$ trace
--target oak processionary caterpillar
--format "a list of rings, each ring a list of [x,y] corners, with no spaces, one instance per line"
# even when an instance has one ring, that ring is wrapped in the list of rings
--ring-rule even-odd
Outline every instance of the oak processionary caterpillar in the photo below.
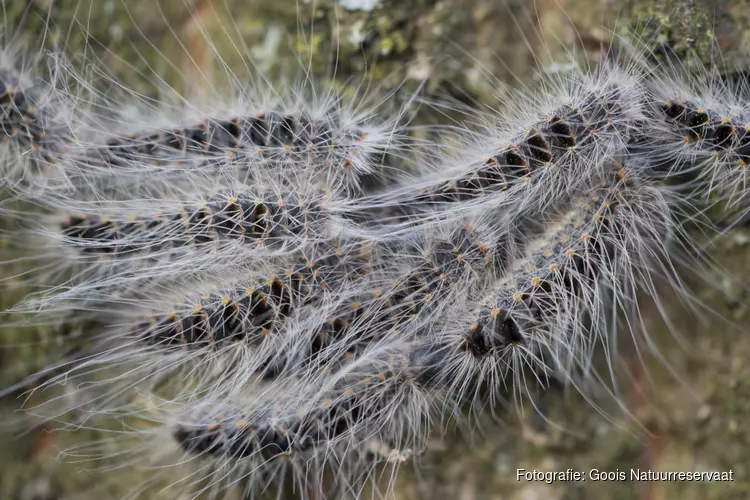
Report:
[[[700,204],[723,204],[728,220],[749,213],[750,130],[747,87],[724,85],[716,78],[682,80],[675,70],[604,56],[597,67],[548,76],[534,92],[514,93],[517,105],[505,111],[500,125],[464,131],[457,147],[410,136],[411,100],[395,111],[378,101],[318,89],[312,79],[286,93],[261,86],[234,86],[235,95],[208,94],[203,105],[191,102],[122,124],[122,107],[137,109],[143,97],[89,87],[78,94],[54,78],[37,80],[6,53],[0,60],[0,117],[3,182],[12,201],[36,206],[34,211],[3,205],[3,213],[23,226],[17,246],[34,250],[39,267],[24,284],[39,287],[12,309],[42,324],[66,324],[59,316],[70,311],[87,322],[84,347],[31,381],[30,393],[72,383],[77,386],[74,402],[56,394],[28,409],[46,420],[69,419],[74,427],[101,426],[101,419],[128,422],[110,438],[69,449],[68,456],[107,460],[113,456],[161,471],[165,461],[195,469],[173,485],[176,490],[215,496],[236,483],[249,496],[290,486],[299,497],[359,497],[386,477],[390,489],[399,465],[418,459],[430,437],[455,423],[470,427],[510,393],[517,402],[555,380],[585,393],[591,381],[606,384],[612,373],[599,373],[596,356],[603,349],[609,368],[615,363],[616,333],[630,335],[651,350],[638,300],[650,300],[662,312],[657,281],[671,285],[688,306],[695,302],[678,271],[704,261],[686,226],[707,224]],[[723,474],[631,471],[630,480],[725,480]],[[518,478],[548,482],[576,480],[572,469],[558,473],[518,470]],[[55,56],[59,70],[80,83],[87,78]],[[474,109],[478,121],[493,122]]]

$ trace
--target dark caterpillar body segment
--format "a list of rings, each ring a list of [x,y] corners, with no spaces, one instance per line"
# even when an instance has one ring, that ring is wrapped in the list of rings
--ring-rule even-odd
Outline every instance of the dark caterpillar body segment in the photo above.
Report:
[[[486,159],[483,164],[458,177],[442,181],[438,184],[421,188],[418,197],[419,203],[454,203],[483,197],[489,193],[508,189],[539,170],[548,167],[563,171],[571,168],[575,158],[570,154],[585,155],[599,148],[606,149],[606,144],[622,140],[627,134],[632,123],[624,116],[628,113],[623,104],[627,90],[613,85],[606,89],[585,95],[575,104],[567,104],[555,110],[544,120],[533,124],[521,135],[512,138],[504,149]]]
[[[464,223],[445,237],[437,237],[418,248],[407,248],[407,252],[417,256],[412,267],[402,280],[395,283],[390,295],[393,303],[404,306],[414,314],[419,314],[424,307],[433,304],[439,304],[452,291],[467,284],[472,278],[489,276],[495,271],[500,260],[499,256],[505,249],[502,243],[487,241],[472,223]]]
[[[109,138],[105,145],[86,149],[80,152],[78,161],[84,164],[118,167],[163,166],[194,166],[211,165],[222,167],[248,168],[247,161],[256,167],[262,166],[266,160],[269,166],[284,166],[276,162],[283,160],[305,159],[304,166],[322,172],[347,175],[354,169],[353,161],[364,160],[381,147],[376,144],[364,147],[362,143],[369,135],[366,129],[343,127],[335,115],[329,114],[319,117],[312,117],[302,113],[287,114],[269,112],[251,116],[242,116],[225,119],[210,118],[198,123],[180,127],[145,131]],[[300,164],[291,161],[290,165]],[[231,163],[235,159],[242,160]]]
[[[205,305],[201,304],[194,306],[192,310],[183,314],[171,313],[161,318],[148,317],[137,326],[138,333],[145,336],[150,342],[161,346],[184,345],[199,347],[232,341],[246,341],[250,343],[259,343],[263,336],[269,333],[277,316],[289,312],[293,306],[292,292],[281,281],[273,281],[261,289],[248,288],[243,296],[221,296],[216,304],[214,300],[207,300]],[[247,338],[250,333],[254,334],[253,338]]]
[[[333,446],[353,444],[355,448],[364,444],[358,440],[381,435],[408,445],[422,437],[407,425],[412,418],[425,419],[427,409],[419,407],[412,412],[399,408],[404,399],[423,391],[420,382],[423,367],[409,365],[411,358],[407,352],[414,348],[409,346],[405,354],[388,353],[384,359],[372,359],[356,370],[338,378],[324,396],[309,400],[304,396],[277,405],[277,411],[264,410],[272,405],[256,403],[256,411],[220,406],[216,411],[190,416],[188,420],[195,423],[178,425],[172,434],[185,452],[225,459],[259,458],[265,461],[291,454],[293,458],[305,457],[307,453],[321,447],[330,450]],[[401,435],[394,434],[390,429],[398,429]]]
[[[679,100],[671,100],[659,105],[662,118],[672,129],[674,134],[678,134],[686,145],[692,145],[694,150],[706,152],[703,159],[725,162],[728,167],[750,165],[750,117],[730,116],[723,116],[694,102]],[[702,160],[699,156],[695,160]]]
[[[185,452],[197,455],[207,455],[219,458],[240,459],[259,458],[265,461],[291,454],[303,454],[319,446],[329,444],[347,433],[349,429],[353,428],[360,417],[362,405],[351,398],[343,401],[324,400],[311,410],[299,410],[290,414],[275,415],[271,413],[250,416],[249,412],[235,411],[232,418],[227,418],[227,411],[223,409],[218,418],[214,415],[206,419],[210,423],[177,426],[173,435]]]
[[[233,157],[243,150],[269,154],[269,148],[300,152],[306,151],[313,146],[325,146],[327,138],[330,145],[330,131],[326,132],[326,126],[310,122],[305,116],[285,116],[272,113],[253,117],[241,117],[224,120],[211,119],[189,126],[130,134],[126,136],[110,138],[100,152],[105,163],[116,166],[123,166],[136,162],[170,162],[186,160],[193,155],[213,156],[219,154]],[[314,134],[322,129],[320,137]]]
[[[281,416],[259,415],[252,418],[240,411],[234,412],[233,418],[227,418],[226,411],[207,420],[211,423],[192,426],[180,425],[174,430],[173,435],[184,451],[192,454],[234,459],[245,459],[251,457],[256,457],[268,460],[283,455],[308,451],[314,447],[337,437],[337,430],[348,427],[342,415],[337,415],[335,410],[318,409],[310,413]]]
[[[4,140],[16,143],[22,150],[33,150],[38,154],[38,158],[49,164],[55,164],[58,160],[57,155],[66,149],[70,133],[69,129],[57,120],[55,105],[50,97],[42,97],[41,89],[37,88],[34,84],[26,85],[21,81],[21,76],[13,69],[0,69],[0,132]]]
[[[61,227],[64,244],[90,254],[106,254],[117,257],[126,256],[134,252],[159,252],[188,246],[192,247],[228,239],[252,242],[271,247],[282,245],[296,238],[326,234],[327,218],[320,204],[323,195],[288,192],[281,194],[244,192],[232,197],[211,199],[200,205],[179,207],[167,213],[128,216],[120,215],[109,217],[94,215],[70,217]]]
[[[470,223],[462,223],[445,236],[431,236],[424,244],[406,243],[397,249],[395,253],[413,256],[407,261],[408,266],[386,286],[355,297],[344,305],[314,334],[311,349],[315,362],[329,364],[337,361],[340,356],[351,356],[363,350],[371,343],[395,334],[413,323],[427,319],[431,313],[438,309],[456,293],[467,294],[477,282],[485,280],[504,266],[505,257],[498,257],[507,251],[504,244],[484,241],[480,231]],[[344,341],[348,347],[345,351],[339,347]]]
[[[643,119],[642,91],[637,83],[607,77],[593,85],[579,81],[569,102],[559,105],[543,118],[523,124],[523,131],[510,135],[501,147],[489,149],[486,143],[496,143],[498,131],[490,131],[485,137],[469,143],[462,148],[467,151],[488,151],[482,160],[459,158],[441,166],[446,175],[403,185],[396,189],[367,196],[358,201],[373,208],[370,213],[352,212],[344,215],[356,224],[379,227],[417,225],[422,221],[460,205],[471,210],[490,197],[489,202],[513,208],[513,217],[550,205],[563,193],[574,191],[578,183],[587,176],[598,175],[603,159],[625,147]]]
[[[332,241],[302,252],[296,263],[286,268],[276,276],[239,285],[230,290],[214,293],[192,306],[183,306],[168,314],[148,317],[138,321],[135,332],[153,344],[163,346],[185,345],[194,348],[226,344],[228,342],[242,342],[249,345],[257,345],[268,335],[279,330],[286,320],[294,315],[301,307],[319,302],[329,293],[370,273],[373,259],[369,245],[365,243]]]

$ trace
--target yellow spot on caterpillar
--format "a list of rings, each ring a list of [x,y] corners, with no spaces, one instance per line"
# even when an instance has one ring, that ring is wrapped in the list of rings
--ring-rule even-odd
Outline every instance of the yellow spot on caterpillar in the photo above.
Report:
[[[556,272],[559,270],[559,266],[556,264],[552,264],[549,266],[549,270],[552,272]]]
[[[195,304],[193,307],[193,311],[196,312],[200,312],[201,310],[201,305],[199,304]]]
[[[531,279],[531,284],[533,287],[537,287],[540,285],[541,279],[537,277],[535,277]]]
[[[225,296],[221,298],[221,304],[226,306],[226,305],[230,303],[230,298]]]
[[[492,318],[496,318],[498,317],[501,311],[499,308],[493,308],[491,312],[491,316]]]
[[[523,299],[523,293],[519,292],[515,292],[513,296],[513,300],[516,302],[521,302]]]

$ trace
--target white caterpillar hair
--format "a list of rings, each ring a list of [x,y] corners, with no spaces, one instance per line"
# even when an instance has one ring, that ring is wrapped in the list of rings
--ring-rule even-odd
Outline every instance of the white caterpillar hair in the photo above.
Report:
[[[335,77],[314,75],[313,60],[294,55],[294,77],[273,82],[226,25],[221,28],[242,62],[231,65],[207,31],[203,14],[187,9],[206,51],[216,56],[219,70],[210,75],[174,31],[160,5],[155,8],[192,65],[184,72],[135,26],[164,67],[157,68],[136,48],[146,67],[109,53],[133,78],[144,80],[151,93],[109,73],[97,50],[45,55],[53,77],[39,78],[11,36],[0,58],[0,167],[8,193],[0,212],[16,226],[1,230],[21,257],[3,263],[9,269],[28,267],[3,281],[25,294],[4,326],[81,328],[78,338],[59,337],[66,348],[54,363],[0,394],[20,394],[28,414],[69,429],[97,431],[97,438],[67,450],[67,457],[99,464],[102,470],[140,466],[151,474],[126,495],[137,499],[164,485],[168,495],[221,498],[233,487],[248,497],[288,490],[305,499],[390,494],[401,463],[418,460],[432,437],[454,425],[476,430],[481,416],[509,398],[516,404],[555,381],[580,392],[596,409],[601,392],[613,396],[627,414],[616,385],[619,345],[624,338],[668,364],[646,330],[644,301],[672,327],[661,297],[668,286],[686,307],[708,311],[682,279],[686,270],[699,274],[716,264],[692,231],[708,229],[707,208],[718,209],[733,223],[747,216],[750,134],[747,83],[729,84],[712,75],[681,74],[671,65],[646,62],[647,49],[604,50],[594,62],[540,75],[535,86],[507,93],[493,113],[421,96],[422,84],[382,86],[368,73],[359,84],[337,86]],[[461,111],[467,116],[450,127],[417,125],[422,110],[430,115]],[[180,84],[173,87],[162,73],[175,71]]]

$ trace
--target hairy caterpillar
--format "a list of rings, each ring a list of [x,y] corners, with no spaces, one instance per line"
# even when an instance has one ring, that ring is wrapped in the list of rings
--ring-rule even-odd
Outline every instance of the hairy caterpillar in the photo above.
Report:
[[[43,80],[31,77],[22,67],[16,66],[13,56],[3,52],[0,67],[0,127],[2,131],[2,156],[3,164],[2,187],[17,187],[24,184],[44,183],[56,178],[56,164],[65,153],[72,139],[71,129],[65,121],[67,109]]]
[[[612,311],[628,310],[635,299],[634,290],[640,280],[646,280],[645,289],[651,290],[649,283],[655,276],[642,276],[643,269],[655,269],[652,260],[669,260],[669,254],[664,242],[675,228],[663,193],[639,179],[638,167],[625,163],[582,194],[573,209],[528,247],[527,256],[517,261],[506,275],[495,283],[493,290],[475,310],[470,320],[441,335],[465,355],[445,365],[444,380],[452,380],[457,392],[470,391],[472,380],[479,384],[475,397],[479,397],[481,385],[486,384],[492,399],[506,383],[504,379],[513,378],[516,391],[524,388],[523,374],[527,367],[535,372],[569,381],[575,381],[575,370],[589,370],[591,353],[600,342],[607,343]]]
[[[465,138],[456,159],[449,156],[434,168],[436,172],[423,174],[420,178],[388,188],[386,192],[355,200],[352,205],[369,207],[379,215],[372,223],[398,224],[411,219],[424,220],[431,209],[442,215],[459,214],[464,210],[490,210],[510,213],[513,218],[543,210],[550,200],[561,199],[582,178],[597,174],[602,160],[622,149],[629,140],[635,128],[643,119],[643,91],[638,76],[604,64],[592,73],[555,75],[546,80],[535,95],[519,94],[519,99],[535,99],[532,114],[526,109],[508,109],[502,122]]]
[[[203,465],[181,482],[216,497],[227,483],[239,482],[253,493],[280,486],[284,470],[291,471],[302,495],[315,496],[331,469],[340,486],[354,484],[349,493],[361,493],[359,478],[372,476],[372,457],[397,460],[422,447],[434,420],[448,413],[463,421],[458,408],[468,400],[478,411],[497,402],[506,384],[522,392],[536,379],[556,378],[580,388],[579,381],[599,378],[592,366],[596,347],[611,348],[617,326],[632,331],[640,320],[635,288],[659,302],[653,281],[665,273],[670,284],[681,285],[671,270],[673,233],[680,233],[681,205],[673,204],[672,188],[650,180],[659,156],[643,158],[634,151],[665,152],[666,127],[693,130],[685,117],[672,122],[650,115],[661,100],[649,92],[650,76],[618,64],[590,72],[552,78],[535,93],[516,94],[525,112],[498,115],[503,126],[469,134],[459,153],[421,164],[411,181],[394,178],[407,150],[394,132],[404,124],[390,124],[358,140],[367,125],[356,119],[342,149],[303,148],[304,137],[321,123],[339,124],[336,112],[310,112],[301,98],[290,106],[241,106],[212,90],[205,106],[174,106],[166,116],[161,106],[107,131],[119,99],[102,95],[101,113],[80,114],[70,121],[85,130],[61,164],[77,189],[27,197],[60,212],[80,214],[61,230],[42,231],[75,250],[62,257],[84,269],[67,291],[41,276],[41,285],[60,293],[29,302],[49,319],[74,302],[81,316],[101,319],[108,327],[87,328],[95,346],[65,374],[41,385],[50,389],[63,379],[76,386],[76,425],[94,425],[92,415],[109,421],[140,414],[126,400],[133,391],[153,392],[166,400],[154,433],[173,436],[180,450],[207,458],[218,470]],[[249,245],[231,195],[212,199],[223,183],[234,187],[237,173],[248,187],[305,184],[307,193],[342,183],[341,196],[325,208],[355,224],[342,229],[280,239],[280,253]],[[327,261],[332,238],[354,236],[378,248],[354,277],[334,259],[305,272],[309,256],[320,250]],[[178,212],[186,204],[195,218],[180,226],[167,217],[152,218],[151,206]],[[397,187],[370,194],[359,175],[375,171]],[[623,162],[625,178],[598,185],[600,175],[610,176],[613,155]],[[124,452],[132,462],[145,463],[149,446]],[[125,214],[103,219],[105,208],[145,215],[131,222]],[[611,194],[596,191],[616,187],[615,203],[598,205]],[[322,166],[332,159],[353,177]],[[579,199],[595,192],[598,199],[585,208]],[[148,441],[154,434],[138,427],[131,432]],[[249,126],[260,112],[268,128]],[[346,397],[346,390],[360,395],[359,404]],[[227,117],[247,125],[247,135]],[[194,200],[209,199],[205,212]],[[567,233],[571,241],[550,244]],[[671,159],[665,168],[689,161]],[[726,149],[735,155],[742,141]],[[717,169],[703,168],[706,180]]]
[[[251,183],[268,175],[291,174],[317,180],[324,186],[342,186],[344,191],[354,194],[361,192],[365,184],[381,182],[397,174],[399,150],[404,149],[405,134],[396,125],[376,122],[356,109],[356,103],[347,104],[333,94],[324,97],[321,105],[312,104],[293,94],[294,105],[274,104],[272,100],[254,105],[244,102],[252,100],[253,89],[245,89],[234,108],[257,109],[234,117],[226,110],[227,118],[203,118],[193,124],[155,128],[145,120],[141,130],[116,132],[98,130],[111,121],[115,130],[123,128],[121,120],[116,121],[114,116],[88,116],[84,113],[71,119],[78,131],[76,139],[54,158],[58,168],[78,190],[90,189],[127,196],[129,184],[142,183],[144,177],[165,185],[188,178],[198,183],[212,177]],[[179,116],[196,114],[195,110],[183,109]],[[100,104],[103,109],[114,109],[110,104]],[[163,121],[162,115],[155,115],[156,122]]]
[[[747,166],[750,161],[750,136],[747,131],[750,120],[747,110],[748,95],[746,82],[731,83],[707,72],[693,77],[688,80],[673,68],[669,68],[650,81],[651,113],[654,117],[650,124],[650,140],[640,141],[644,153],[666,167],[666,177],[677,177],[686,192],[700,202],[712,200],[725,203],[724,211],[739,210],[740,214],[747,212],[748,172]]]

